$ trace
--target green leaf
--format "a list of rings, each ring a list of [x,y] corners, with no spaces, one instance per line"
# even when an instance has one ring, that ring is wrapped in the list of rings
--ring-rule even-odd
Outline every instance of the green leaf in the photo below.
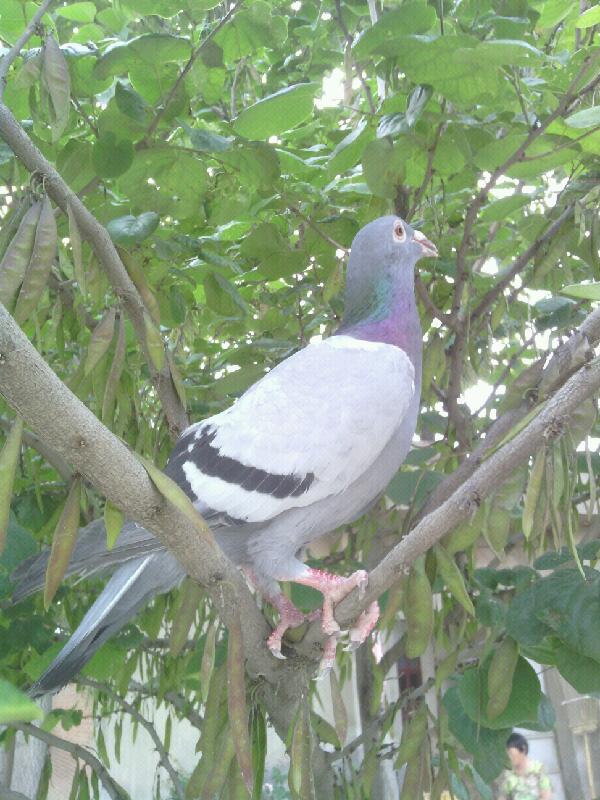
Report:
[[[121,113],[138,123],[142,129],[149,123],[151,116],[151,109],[142,96],[130,86],[118,80],[115,87],[115,100],[117,107]]]
[[[99,177],[110,179],[118,177],[126,172],[133,162],[135,152],[132,141],[125,139],[118,139],[116,134],[112,131],[108,131],[97,139],[93,146],[92,157],[94,167]]]
[[[353,46],[353,56],[360,61],[375,52],[381,53],[385,44],[393,41],[399,36],[405,36],[409,34],[423,34],[432,28],[436,22],[437,16],[433,7],[429,5],[423,0],[416,2],[408,2],[403,4],[401,8],[394,9],[384,13],[375,24],[367,28]]]
[[[467,668],[457,683],[461,703],[465,712],[473,722],[494,730],[510,728],[516,726],[523,726],[528,722],[537,720],[541,694],[539,680],[535,671],[525,658],[519,656],[515,667],[510,694],[504,710],[491,719],[486,712],[489,707],[488,683],[489,661],[483,666]]]
[[[233,285],[219,274],[210,272],[205,278],[203,283],[207,306],[212,310],[225,317],[238,317],[247,314],[247,306]]]
[[[576,22],[576,27],[583,29],[592,27],[600,23],[600,6],[596,5],[589,8],[580,15]]]
[[[258,261],[258,271],[266,277],[273,280],[280,277],[287,276],[295,272],[300,272],[302,268],[301,256],[300,252],[292,250],[287,240],[283,237],[274,223],[262,223],[255,228],[244,240],[241,247],[241,253],[246,258]]]
[[[274,135],[278,135],[295,127],[311,115],[313,108],[315,94],[320,86],[316,83],[304,83],[290,86],[276,92],[242,111],[233,123],[233,128],[238,135],[251,139],[264,139]]]
[[[450,731],[458,740],[474,757],[474,766],[482,777],[490,783],[497,777],[505,766],[506,752],[506,739],[511,732],[511,728],[492,730],[476,723],[466,715],[461,702],[458,687],[453,687],[445,693],[443,700],[444,707],[448,713],[448,722]]]
[[[571,115],[565,119],[565,123],[570,127],[578,129],[600,126],[600,104],[577,112]]]
[[[186,38],[167,34],[149,33],[131,39],[127,42],[119,42],[108,47],[94,67],[94,76],[99,79],[128,72],[130,68],[137,66],[141,63],[152,67],[157,64],[164,64],[170,62],[182,62],[187,60],[191,53],[191,42]]]
[[[92,2],[82,1],[84,2],[75,2],[68,5],[58,7],[55,12],[57,15],[74,22],[83,23],[89,23],[93,22],[96,14],[96,5]]]
[[[160,219],[159,215],[152,211],[142,213],[138,216],[128,215],[111,220],[106,226],[113,242],[127,247],[142,242],[152,234],[156,229]]]
[[[43,711],[21,691],[4,680],[0,680],[0,724],[4,724],[12,722],[30,722],[37,719],[42,719],[44,715]]]
[[[574,284],[570,284],[561,289],[561,293],[574,298],[595,301],[600,300],[600,282],[585,282],[587,283]]]

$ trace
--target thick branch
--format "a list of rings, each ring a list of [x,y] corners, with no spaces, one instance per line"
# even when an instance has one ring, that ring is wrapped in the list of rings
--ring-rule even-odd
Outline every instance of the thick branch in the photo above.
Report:
[[[137,334],[147,362],[152,381],[155,386],[172,433],[176,435],[188,424],[187,416],[173,383],[167,361],[159,372],[154,365],[147,346],[145,328],[143,303],[121,260],[107,231],[88,210],[55,169],[34,145],[7,107],[0,103],[0,135],[31,173],[36,173],[42,178],[47,192],[65,213],[70,204],[82,235],[90,242],[99,261],[106,272],[116,294],[120,298]]]
[[[587,399],[597,393],[600,388],[600,359],[596,359],[581,368],[550,398],[532,421],[519,433],[485,461],[479,467],[447,500],[421,520],[401,542],[395,546],[370,574],[368,587],[365,596],[360,601],[356,590],[336,607],[336,618],[343,628],[356,619],[357,615],[394,583],[401,575],[405,574],[412,563],[459,523],[475,511],[479,505],[543,444],[561,436],[565,429],[570,415]],[[317,633],[313,627],[306,638],[308,646]]]
[[[98,758],[85,748],[79,745],[61,738],[34,725],[27,723],[15,723],[10,726],[15,729],[39,739],[48,745],[70,753],[76,759],[81,759],[95,772],[111,800],[124,800],[127,796],[125,790],[116,783],[107,769]]]
[[[9,404],[17,410],[29,426],[105,496],[125,513],[149,530],[178,558],[190,576],[207,587],[219,614],[226,624],[236,612],[241,611],[250,672],[266,674],[276,681],[277,672],[275,663],[264,646],[264,638],[268,631],[266,624],[238,571],[227,559],[215,543],[208,527],[204,540],[200,537],[196,528],[155,490],[142,465],[123,443],[109,431],[59,379],[39,355],[4,307],[0,305],[0,390]]]

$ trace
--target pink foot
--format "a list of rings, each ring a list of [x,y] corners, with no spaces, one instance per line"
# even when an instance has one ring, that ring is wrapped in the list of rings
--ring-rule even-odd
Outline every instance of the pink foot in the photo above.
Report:
[[[368,573],[363,570],[359,570],[346,577],[307,567],[306,574],[302,577],[294,577],[294,582],[310,586],[323,593],[322,625],[323,631],[329,636],[337,636],[340,632],[340,628],[334,616],[334,606],[348,595],[353,589],[358,588],[360,596],[364,595],[368,579]]]
[[[337,644],[337,637],[334,635],[327,638],[323,645],[323,651],[316,679],[319,680],[327,676],[335,664]]]
[[[373,630],[380,616],[380,610],[378,602],[374,601],[360,616],[355,624],[349,632],[350,641],[346,649],[350,651],[357,649],[367,638]]]
[[[267,640],[267,645],[272,654],[276,657],[282,659],[286,659],[281,652],[282,640],[285,633],[289,628],[298,626],[304,623],[306,619],[305,614],[295,607],[293,603],[282,592],[276,595],[268,597],[269,601],[276,607],[280,614],[279,622]]]

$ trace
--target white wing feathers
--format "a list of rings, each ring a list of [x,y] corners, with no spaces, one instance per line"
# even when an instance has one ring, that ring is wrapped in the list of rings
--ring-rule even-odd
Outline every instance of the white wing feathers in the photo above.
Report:
[[[414,367],[405,352],[392,345],[361,341],[345,336],[335,336],[306,347],[281,363],[253,386],[229,409],[185,430],[166,468],[198,502],[233,518],[249,522],[263,522],[293,507],[307,506],[330,495],[343,492],[368,469],[398,429],[414,395]]]

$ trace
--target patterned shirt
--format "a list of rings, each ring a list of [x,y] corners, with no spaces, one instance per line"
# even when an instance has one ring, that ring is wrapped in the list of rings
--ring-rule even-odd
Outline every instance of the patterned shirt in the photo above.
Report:
[[[511,771],[505,771],[500,786],[500,796],[501,800],[539,800],[541,797],[541,792],[551,788],[551,784],[542,764],[539,761],[529,760],[527,770],[523,775],[518,775]]]

